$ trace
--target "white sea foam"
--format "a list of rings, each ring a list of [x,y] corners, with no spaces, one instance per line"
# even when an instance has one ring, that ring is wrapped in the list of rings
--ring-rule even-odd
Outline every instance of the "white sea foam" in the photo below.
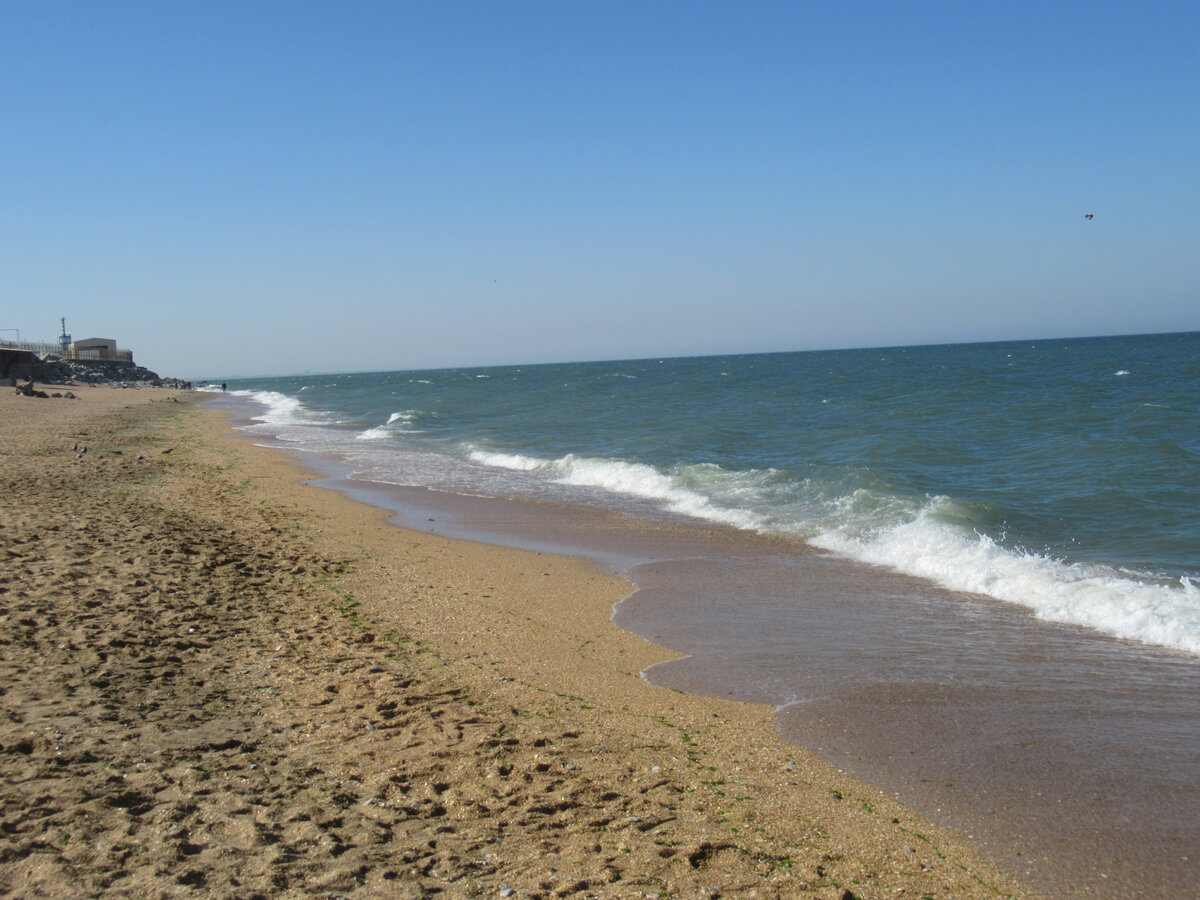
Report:
[[[778,482],[774,471],[732,472],[713,465],[680,466],[667,473],[643,463],[567,456],[552,460],[476,449],[470,457],[479,464],[541,475],[557,484],[591,488],[652,502],[671,512],[749,530],[792,534],[840,555],[924,578],[951,590],[982,594],[1031,608],[1041,619],[1085,626],[1111,635],[1200,654],[1200,589],[1188,579],[1166,582],[1097,565],[1070,564],[1049,556],[1008,548],[970,526],[972,513],[944,495],[919,502],[876,488],[839,486],[817,480]]]
[[[517,454],[509,454],[477,449],[470,452],[470,459],[483,465],[520,471],[548,471],[552,468],[553,464],[549,462]]]
[[[810,540],[814,545],[871,564],[884,566],[915,576],[926,578],[951,590],[977,593],[1029,607],[1044,620],[1082,625],[1115,636],[1200,654],[1200,590],[1188,579],[1170,583],[1118,571],[1105,566],[1063,562],[1049,556],[1003,547],[985,533],[966,533],[940,520],[937,512],[947,498],[933,498],[913,521],[870,532],[847,528],[829,531]]]
[[[1126,376],[1132,373],[1128,370],[1123,369],[1113,373],[1117,376]]]
[[[526,456],[474,449],[470,459],[481,464],[519,471],[539,473],[555,484],[574,487],[599,489],[605,492],[653,502],[669,512],[721,523],[748,530],[758,530],[762,523],[761,517],[744,509],[730,508],[714,503],[705,493],[689,488],[680,473],[665,473],[650,465],[619,460],[582,457],[572,454],[553,460],[543,460]]]
[[[269,425],[287,425],[298,424],[312,420],[304,404],[298,399],[285,394],[271,391],[235,391],[233,395],[247,398],[263,407],[263,412],[253,417],[254,421]]]
[[[356,440],[376,440],[385,439],[401,432],[410,432],[418,430],[410,427],[418,415],[415,411],[399,411],[391,414],[385,424],[366,429],[355,435]]]

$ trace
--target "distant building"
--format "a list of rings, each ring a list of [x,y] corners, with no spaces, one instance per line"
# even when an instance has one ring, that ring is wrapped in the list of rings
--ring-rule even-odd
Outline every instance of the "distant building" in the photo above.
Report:
[[[68,357],[78,360],[93,360],[133,362],[132,351],[118,349],[116,340],[104,338],[89,338],[73,342]]]
[[[56,356],[69,360],[133,363],[132,351],[118,348],[116,340],[107,338],[89,338],[69,343],[69,337],[64,330],[59,344],[0,339],[0,349],[31,352],[41,358]]]

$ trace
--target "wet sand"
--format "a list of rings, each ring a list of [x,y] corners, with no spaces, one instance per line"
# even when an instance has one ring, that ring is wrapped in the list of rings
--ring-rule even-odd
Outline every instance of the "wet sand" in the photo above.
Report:
[[[986,598],[958,595],[900,575],[865,570],[832,557],[783,560],[716,559],[656,564],[635,569],[640,592],[618,608],[617,622],[692,655],[651,668],[647,676],[656,683],[695,692],[780,704],[779,733],[884,789],[939,822],[957,828],[1008,871],[1056,896],[1117,898],[1189,896],[1200,878],[1200,662],[1188,654],[1109,638],[1086,629],[1038,621],[1026,610]]]
[[[0,894],[25,897],[134,896],[287,897],[558,896],[959,897],[1034,896],[976,857],[960,839],[773,734],[771,708],[692,696],[647,684],[638,673],[675,655],[609,623],[610,610],[630,586],[577,558],[473,543],[395,528],[379,510],[303,484],[305,473],[283,457],[231,436],[219,412],[196,408],[197,395],[101,388],[77,390],[80,400],[0,396],[3,443],[0,699]]]

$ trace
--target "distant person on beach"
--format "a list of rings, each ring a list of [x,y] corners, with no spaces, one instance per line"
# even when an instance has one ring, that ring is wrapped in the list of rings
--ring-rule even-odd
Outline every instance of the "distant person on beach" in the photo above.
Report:
[[[224,393],[227,389],[227,384],[222,382],[221,389]]]

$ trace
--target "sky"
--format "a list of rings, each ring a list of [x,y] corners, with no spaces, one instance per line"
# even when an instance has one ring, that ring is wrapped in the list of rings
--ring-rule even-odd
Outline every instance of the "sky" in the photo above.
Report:
[[[754,2],[284,0],[14,3],[0,3],[0,339],[56,341],[62,316],[74,338],[110,337],[159,375],[192,378],[617,359],[1200,330],[1200,5],[1193,2]]]

